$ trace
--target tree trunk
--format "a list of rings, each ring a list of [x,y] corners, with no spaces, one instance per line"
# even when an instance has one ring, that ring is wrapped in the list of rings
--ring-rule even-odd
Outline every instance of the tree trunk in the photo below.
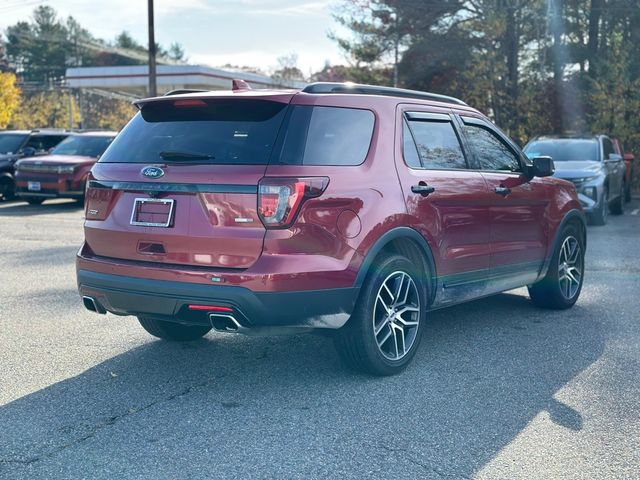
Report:
[[[589,9],[588,32],[587,55],[589,65],[588,72],[592,78],[596,75],[596,67],[599,44],[600,22],[602,10],[604,4],[603,0],[592,0],[590,10]]]

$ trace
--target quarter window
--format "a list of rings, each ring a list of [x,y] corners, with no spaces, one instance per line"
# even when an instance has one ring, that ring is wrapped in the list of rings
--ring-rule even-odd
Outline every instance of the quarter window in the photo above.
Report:
[[[292,107],[279,163],[295,165],[314,165],[353,166],[363,163],[367,155],[371,142],[374,126],[374,115],[370,110],[319,106],[301,106],[297,105]]]
[[[482,169],[485,170],[505,170],[513,172],[520,171],[520,165],[517,156],[498,137],[488,130],[479,126],[473,125],[465,125],[464,130],[471,146],[473,149]]]
[[[604,160],[609,159],[610,155],[614,153],[613,145],[611,141],[607,138],[603,138],[603,148]]]
[[[435,121],[409,120],[408,124],[414,139],[419,159],[422,167],[428,169],[466,169],[466,164],[465,159],[457,136],[451,122]],[[408,164],[411,157],[410,149],[407,145],[405,135],[405,158]]]

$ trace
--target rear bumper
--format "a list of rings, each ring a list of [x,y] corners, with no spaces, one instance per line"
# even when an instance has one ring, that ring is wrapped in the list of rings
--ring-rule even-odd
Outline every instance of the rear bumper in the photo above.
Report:
[[[145,315],[185,324],[210,325],[209,312],[189,310],[188,305],[213,305],[233,308],[234,316],[243,327],[287,326],[337,329],[345,324],[352,312],[360,289],[354,287],[320,290],[275,292],[254,292],[244,287],[220,285],[209,285],[132,277],[102,273],[79,269],[77,273],[78,288],[81,296],[91,297],[109,312],[120,315]]]

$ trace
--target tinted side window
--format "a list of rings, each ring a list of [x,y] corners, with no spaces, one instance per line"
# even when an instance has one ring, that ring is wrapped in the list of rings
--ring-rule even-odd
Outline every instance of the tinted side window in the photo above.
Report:
[[[371,142],[374,125],[374,116],[371,111],[358,109],[315,106],[294,106],[291,110],[279,163],[297,165],[334,165],[339,166],[358,165],[364,162]]]
[[[505,170],[515,172],[520,170],[520,165],[518,159],[514,154],[498,137],[488,130],[479,126],[473,125],[465,125],[464,130],[467,137],[483,170]]]
[[[409,125],[415,141],[422,167],[428,169],[466,169],[466,164],[465,159],[458,139],[452,124],[450,122],[434,121],[410,120]]]
[[[612,143],[608,138],[603,138],[603,150],[604,158],[605,160],[609,158],[610,154],[614,153],[614,151]]]
[[[33,135],[29,140],[26,146],[35,148],[39,152],[43,151],[47,151],[54,147],[64,139],[68,136],[65,135]]]

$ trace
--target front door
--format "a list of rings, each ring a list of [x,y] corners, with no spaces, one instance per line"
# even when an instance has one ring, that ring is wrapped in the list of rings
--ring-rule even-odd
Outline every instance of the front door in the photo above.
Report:
[[[420,106],[404,106],[399,109],[396,136],[396,165],[406,203],[409,223],[423,235],[432,249],[438,277],[438,288],[434,307],[460,302],[483,295],[490,265],[490,224],[487,203],[490,194],[480,172],[470,170],[464,150],[461,145],[458,128],[448,110],[436,111],[422,111]]]
[[[469,117],[462,117],[465,142],[472,153],[492,196],[489,204],[491,227],[490,237],[491,249],[489,293],[495,292],[531,283],[536,280],[545,259],[550,231],[546,215],[550,197],[549,186],[538,179],[529,180],[523,174],[523,154],[500,132],[487,122],[481,119]]]

